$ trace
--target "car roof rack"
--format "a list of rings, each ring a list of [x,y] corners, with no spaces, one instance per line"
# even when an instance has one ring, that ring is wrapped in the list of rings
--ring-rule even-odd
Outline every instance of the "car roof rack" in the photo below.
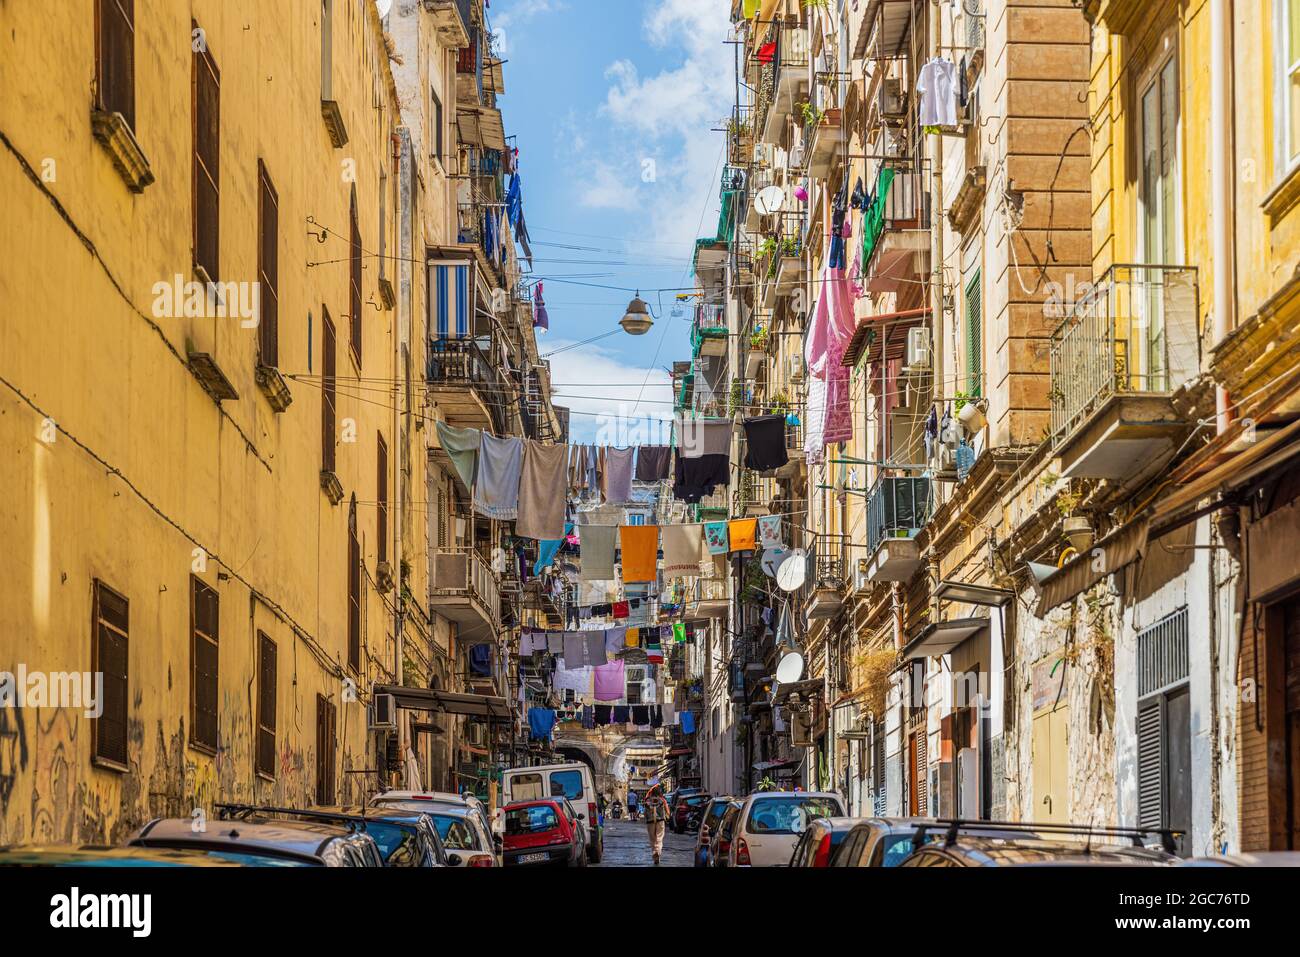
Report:
[[[307,809],[299,809],[274,806],[233,803],[216,803],[214,807],[222,820],[247,820],[251,817],[258,814],[272,815],[276,814],[330,822],[343,822],[350,825],[361,825],[360,830],[365,830],[365,825],[377,819],[357,814],[350,814]]]
[[[1177,838],[1183,835],[1185,831],[1174,829],[1052,823],[989,821],[974,819],[937,819],[918,824],[912,838],[913,850],[920,848],[925,842],[927,832],[945,830],[945,847],[955,843],[960,832],[964,830],[999,831],[1030,831],[1045,835],[1083,835],[1089,838],[1088,845],[1090,849],[1092,837],[1112,837],[1129,839],[1135,847],[1144,847],[1143,839],[1150,836],[1159,836],[1163,850],[1171,854],[1177,854]]]

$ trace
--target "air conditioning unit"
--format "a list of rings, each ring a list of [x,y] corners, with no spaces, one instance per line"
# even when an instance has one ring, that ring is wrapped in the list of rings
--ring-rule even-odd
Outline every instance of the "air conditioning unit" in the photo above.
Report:
[[[931,361],[929,330],[924,328],[915,328],[908,331],[906,347],[906,357],[904,368],[904,372],[912,372],[929,369]]]
[[[870,559],[862,558],[858,560],[854,579],[855,591],[861,591],[867,589],[871,583],[869,576]]]
[[[805,372],[804,358],[802,354],[798,353],[792,353],[787,357],[788,367],[787,365],[788,377],[794,382],[800,381],[804,378]]]
[[[883,117],[894,119],[901,119],[906,114],[906,107],[901,78],[885,78],[881,83],[878,94],[878,103],[880,112]]]
[[[368,712],[367,729],[371,731],[383,731],[396,730],[397,726],[395,697],[391,694],[375,694],[372,699]]]
[[[432,588],[439,590],[463,590],[469,587],[470,566],[468,553],[463,552],[439,553],[434,554]]]

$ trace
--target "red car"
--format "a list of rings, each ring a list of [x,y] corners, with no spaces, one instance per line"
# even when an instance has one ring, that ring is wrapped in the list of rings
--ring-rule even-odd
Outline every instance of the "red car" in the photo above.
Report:
[[[568,800],[561,797],[515,802],[504,808],[503,863],[507,866],[534,866],[541,865],[581,867],[587,864],[586,827],[580,814],[576,813]]]

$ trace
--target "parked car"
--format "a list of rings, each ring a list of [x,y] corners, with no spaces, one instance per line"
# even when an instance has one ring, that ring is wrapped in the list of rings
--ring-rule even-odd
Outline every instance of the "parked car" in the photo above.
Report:
[[[671,807],[668,820],[670,829],[680,834],[698,829],[698,820],[710,802],[711,797],[703,793],[697,793],[680,798]],[[690,827],[692,815],[697,819],[695,828]]]
[[[449,860],[431,819],[423,812],[391,807],[370,808],[351,806],[319,807],[308,809],[296,809],[268,806],[218,804],[223,820],[260,821],[283,819],[314,820],[366,833],[375,841],[385,867],[449,867]]]
[[[701,823],[696,835],[694,862],[695,867],[709,867],[709,848],[712,837],[725,811],[735,800],[728,795],[711,797],[702,816]]]
[[[504,837],[503,859],[506,866],[532,866],[541,865],[579,867],[587,865],[587,830],[570,802],[562,797],[514,803],[506,806],[503,815]]]
[[[850,817],[815,818],[808,825],[799,838],[789,862],[791,867],[829,867],[835,851],[841,845],[858,820]]]
[[[485,829],[491,834],[494,830],[491,818],[485,804],[476,796],[470,793],[458,794],[453,792],[394,790],[389,790],[371,799],[370,804],[376,806],[413,801],[427,802],[455,807],[468,807],[477,813]]]
[[[385,796],[385,802],[380,807],[420,813],[429,818],[446,853],[448,866],[491,867],[498,866],[501,840],[493,834],[479,810],[462,802],[458,804],[447,801],[440,801],[418,796],[407,800],[389,799]]]
[[[1258,852],[1243,852],[1235,854],[1215,855],[1187,859],[1181,862],[1182,866],[1210,867],[1300,867],[1300,851],[1260,851]]]
[[[706,794],[701,787],[681,787],[665,795],[669,810],[668,827],[675,830],[673,823],[677,806],[689,797]]]
[[[786,866],[801,835],[811,821],[818,818],[842,817],[846,812],[842,800],[833,792],[768,791],[752,794],[745,799],[729,852],[729,866]]]
[[[919,825],[913,839],[916,850],[900,863],[904,867],[1070,866],[1169,866],[1177,864],[1175,832],[1065,824],[953,821],[939,821],[933,826]],[[1160,838],[1161,847],[1147,846],[1153,836]],[[934,840],[925,842],[933,834]]]
[[[239,867],[243,862],[200,850],[180,850],[160,848],[88,845],[28,845],[0,846],[0,867]]]
[[[599,863],[603,856],[603,831],[598,812],[597,793],[591,768],[581,762],[566,763],[504,770],[502,778],[503,805],[562,796],[571,802],[586,825],[588,836],[588,857],[591,863]]]
[[[921,843],[929,843],[942,837],[944,832],[936,819],[927,817],[868,817],[857,821],[832,857],[830,867],[896,867],[916,849],[914,842],[918,829],[922,831]],[[1027,840],[1036,837],[1032,831],[1008,832]],[[968,822],[968,832],[979,833],[978,822]]]
[[[707,867],[722,868],[730,866],[730,850],[742,809],[742,801],[734,800],[727,805],[710,840]]]
[[[126,846],[203,852],[234,863],[261,866],[382,867],[383,862],[375,841],[363,832],[316,821],[232,822],[210,822],[196,831],[194,819],[188,818],[152,819],[128,839]]]

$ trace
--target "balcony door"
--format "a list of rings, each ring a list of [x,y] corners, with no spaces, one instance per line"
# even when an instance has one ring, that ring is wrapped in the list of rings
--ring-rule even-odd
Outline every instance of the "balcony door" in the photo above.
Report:
[[[1180,260],[1177,229],[1180,218],[1178,182],[1178,129],[1179,97],[1177,56],[1170,55],[1147,75],[1139,91],[1140,119],[1139,145],[1141,153],[1139,192],[1141,235],[1141,262],[1152,266],[1177,264]],[[1122,386],[1138,391],[1168,391],[1167,329],[1164,315],[1162,269],[1138,270],[1133,306],[1134,328],[1127,331],[1127,343],[1117,343],[1117,360]],[[1117,328],[1116,336],[1125,334]]]

